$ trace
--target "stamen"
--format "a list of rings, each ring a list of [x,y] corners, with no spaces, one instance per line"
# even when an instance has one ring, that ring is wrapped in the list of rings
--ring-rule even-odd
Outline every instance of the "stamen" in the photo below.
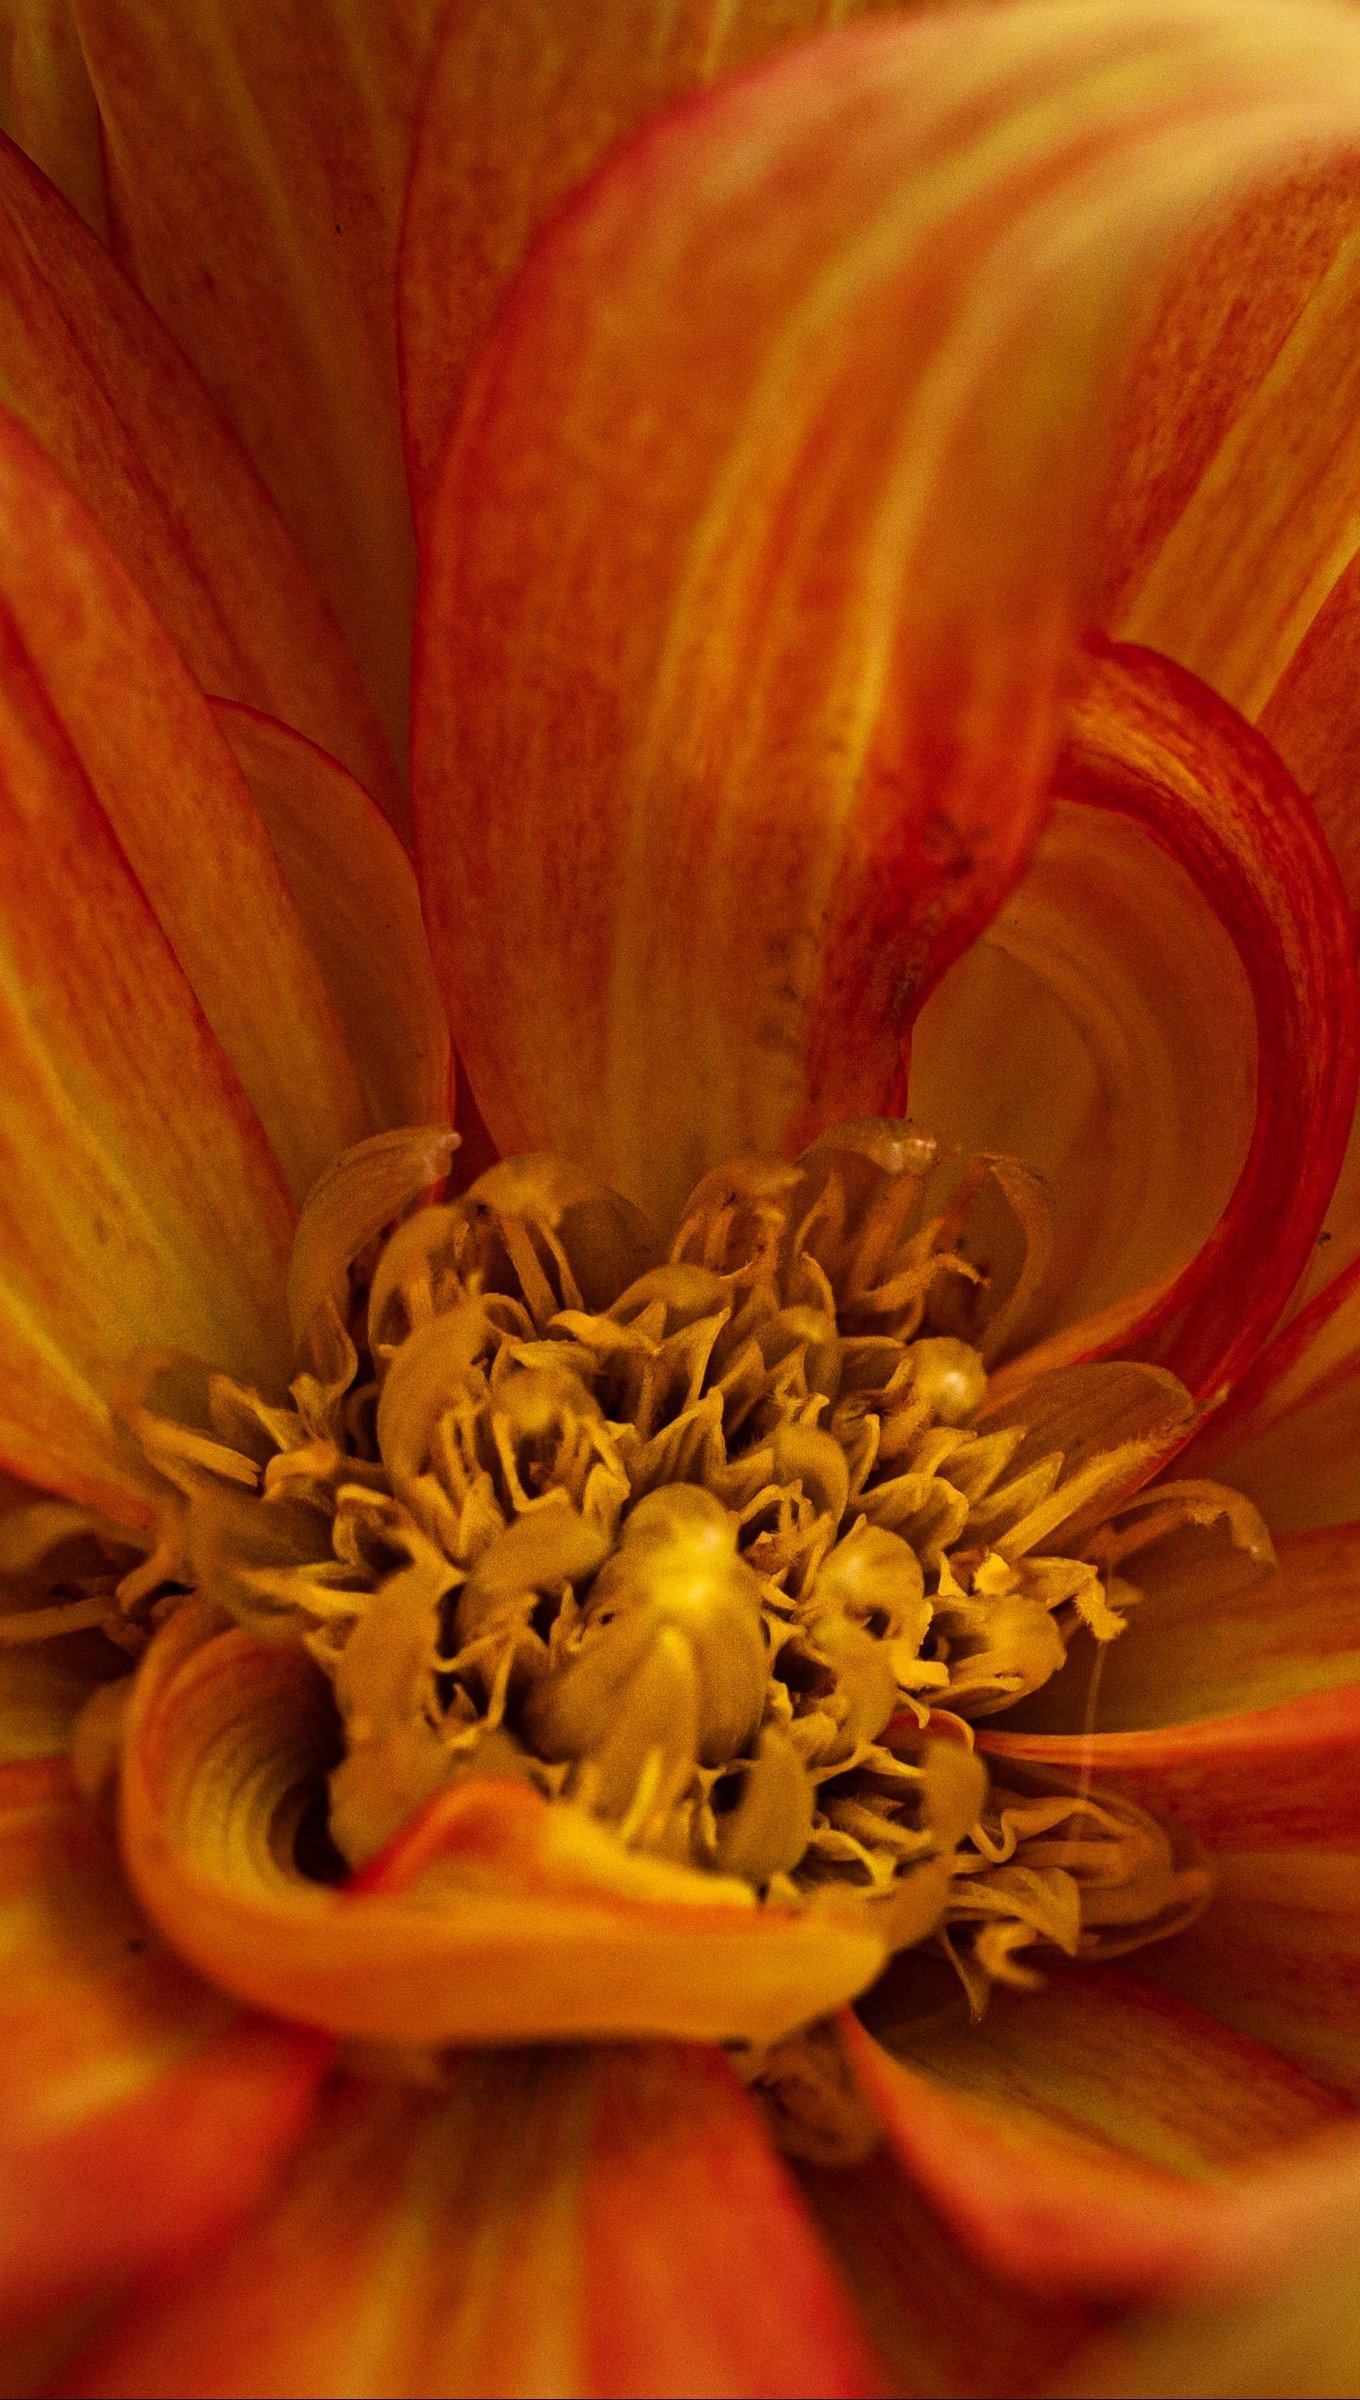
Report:
[[[1031,1282],[1036,1190],[1009,1161],[958,1159],[915,1128],[875,1122],[839,1128],[794,1164],[742,1157],[702,1180],[668,1249],[630,1204],[549,1157],[502,1161],[458,1199],[412,1209],[448,1151],[439,1135],[383,1136],[336,1165],[304,1213],[290,1292],[299,1368],[286,1402],[177,1366],[171,1406],[152,1372],[127,1402],[125,1420],[182,1499],[168,1514],[182,1571],[249,1626],[303,1643],[331,1680],[345,1745],[331,1784],[331,1835],[355,1866],[371,1858],[437,1789],[468,1774],[515,1775],[593,1815],[623,1848],[741,1880],[768,1901],[871,1910],[891,1946],[938,1938],[978,2006],[993,1980],[1032,1981],[1035,1944],[1071,1954],[1148,1937],[1199,1904],[1205,1880],[1138,1811],[1096,1795],[987,1791],[967,1722],[1003,1709],[1059,1672],[1078,1628],[1110,1642],[1136,1594],[1123,1571],[1139,1544],[1132,1491],[1186,1399],[1153,1369],[1095,1370],[1111,1411],[1069,1435],[1070,1403],[988,1403],[987,1329]],[[1189,1513],[1221,1510],[1209,1487],[1183,1486]]]

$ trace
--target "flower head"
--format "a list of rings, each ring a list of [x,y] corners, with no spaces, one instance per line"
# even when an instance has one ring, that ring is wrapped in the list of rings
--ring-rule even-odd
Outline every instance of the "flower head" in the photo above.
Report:
[[[0,188],[0,1007],[4,1047],[0,1575],[10,2059],[0,2083],[0,2294],[39,2379],[89,2391],[192,2389],[1119,2388],[1136,2319],[1093,2348],[1099,2310],[1261,2291],[1355,2208],[1353,1527],[1354,1495],[1350,1139],[1360,1061],[1350,749],[1354,175],[1316,162],[1360,112],[1354,17],[1313,0],[1069,0],[921,11],[560,7],[214,9],[21,11]],[[1172,2389],[1179,2319],[1141,2335]]]

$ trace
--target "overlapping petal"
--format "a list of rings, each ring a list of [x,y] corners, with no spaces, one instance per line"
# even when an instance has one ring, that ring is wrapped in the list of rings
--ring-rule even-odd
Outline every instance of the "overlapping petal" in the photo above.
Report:
[[[700,0],[649,0],[626,9],[580,0],[468,0],[448,13],[430,68],[404,218],[400,268],[402,396],[409,477],[418,514],[429,498],[479,345],[532,238],[615,142],[679,96],[774,51],[781,43],[828,28],[885,0],[739,0],[717,12]]]
[[[1284,2058],[1131,1976],[1105,1969],[1060,1969],[1037,2007],[1031,1995],[996,1994],[982,2025],[923,2023],[894,2012],[891,1981],[870,2005],[879,2040],[848,2019],[845,2038],[893,2147],[974,2254],[1032,2290],[1105,2298],[1250,2287],[1287,2267],[1294,2245],[1336,2225],[1360,2195],[1360,2117]]]
[[[1146,243],[1226,173],[1339,116],[1356,30],[1344,15],[1286,18],[1106,7],[1091,13],[1009,11],[851,28],[697,101],[617,156],[542,241],[485,350],[431,510],[417,677],[417,812],[436,956],[482,1112],[503,1146],[552,1143],[662,1208],[739,1141],[775,1149],[885,1099],[910,1003],[997,906],[1040,825],[1095,484],[1094,421],[1118,353],[1114,324]]]
[[[335,751],[390,810],[397,805],[394,771],[372,710],[332,621],[267,497],[183,356],[104,250],[18,150],[0,142],[0,397],[27,426],[91,513],[204,689],[277,713]],[[55,29],[69,16],[61,0],[47,15]],[[28,8],[22,11],[26,31],[36,22]]]
[[[356,1069],[301,916],[231,752],[161,629],[88,517],[15,420],[0,420],[0,598],[17,644],[217,1038],[240,1078],[298,1201],[333,1157],[368,1128]],[[60,880],[68,870],[55,823],[36,842],[19,904],[40,912],[42,880]],[[103,969],[103,939],[92,925],[83,954],[67,963],[97,990]]]
[[[291,1860],[291,1833],[334,1756],[334,1719],[326,1685],[304,1652],[213,1629],[212,1617],[187,1608],[161,1634],[140,1670],[123,1787],[123,1842],[130,1873],[145,1905],[178,1949],[222,1987],[285,2016],[374,2039],[444,2043],[655,2033],[690,2039],[773,2038],[864,1987],[882,1964],[883,1946],[861,1922],[755,1908],[748,1888],[629,1855],[579,1811],[546,1805],[526,1784],[474,1782],[440,1795],[387,1853],[346,1892],[305,1880]]]
[[[131,2272],[184,2256],[231,2225],[255,2198],[304,2123],[326,2047],[311,2036],[246,2020],[175,1961],[146,1926],[124,1889],[110,1832],[72,1787],[63,1761],[0,1769],[0,2026],[0,2322],[14,2326],[85,2293],[111,2287]]]
[[[393,296],[398,225],[420,92],[440,11],[433,0],[376,8],[355,0],[289,0],[262,10],[220,0],[204,8],[163,0],[129,11],[115,0],[71,0],[100,117],[112,249],[198,370],[261,474],[352,644],[395,747],[402,741],[413,556],[399,429]]]
[[[434,980],[414,877],[407,854],[367,793],[331,756],[289,727],[250,709],[216,701],[213,716],[246,779],[343,1033],[363,1094],[368,1122],[377,1128],[426,1123],[449,1106],[451,1063],[447,1024]]]
[[[83,2363],[70,2385],[89,2395],[176,2393],[190,2386],[229,2395],[411,2392],[594,2395],[658,2392],[861,2395],[881,2389],[879,2378],[753,2107],[716,2053],[643,2049],[470,2057],[455,2064],[444,2096],[380,2085],[339,2087],[259,2225],[181,2292],[140,2304]]]

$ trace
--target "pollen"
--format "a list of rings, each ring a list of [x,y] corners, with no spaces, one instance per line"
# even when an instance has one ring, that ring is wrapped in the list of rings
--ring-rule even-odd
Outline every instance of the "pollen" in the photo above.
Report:
[[[159,1550],[162,1595],[196,1587],[249,1628],[306,1646],[333,1691],[338,1751],[328,1790],[330,1838],[348,1865],[362,1867],[441,1789],[468,1777],[518,1778],[605,1826],[622,1850],[747,1885],[760,1904],[869,1911],[890,1950],[925,1944],[949,1960],[978,2010],[994,1982],[1035,1982],[1034,1955],[1119,1950],[1185,1923],[1207,1895],[1205,1869],[1126,1799],[985,1773],[973,1729],[1062,1673],[1076,1634],[1113,1641],[1138,1596],[1127,1572],[1137,1535],[1117,1530],[1136,1461],[1128,1408],[1148,1369],[1098,1376],[1095,1422],[1046,1386],[995,1389],[988,1363],[1040,1269],[1037,1195],[1010,1161],[960,1158],[908,1124],[874,1121],[839,1128],[792,1164],[746,1155],[703,1178],[666,1242],[629,1202],[548,1155],[502,1161],[454,1199],[401,1181],[403,1136],[381,1137],[338,1163],[303,1212],[290,1289],[299,1360],[287,1397],[268,1397],[184,1361],[148,1361],[123,1417],[176,1497]],[[145,1561],[128,1578],[140,1604],[149,1588]]]

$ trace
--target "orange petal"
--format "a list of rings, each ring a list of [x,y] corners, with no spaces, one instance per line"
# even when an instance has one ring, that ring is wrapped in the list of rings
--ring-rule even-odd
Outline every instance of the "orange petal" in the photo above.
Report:
[[[846,2037],[863,2084],[895,2151],[974,2256],[1033,2291],[1110,2298],[1249,2287],[1288,2266],[1293,2255],[1360,2198],[1360,2117],[1281,2057],[1135,1979],[1106,1969],[1059,1971],[1041,1995],[995,1994],[982,2025],[894,2018],[890,1984],[870,2007],[880,2041],[848,2019]]]
[[[1078,1636],[1071,1647],[1067,1672],[1023,1703],[1023,1730],[1070,1733],[1082,1729],[1089,1709],[1102,1732],[1138,1731],[1266,1709],[1305,1694],[1360,1681],[1360,1526],[1296,1535],[1279,1542],[1274,1575],[1218,1527],[1176,1535],[1139,1553],[1128,1569],[1141,1595],[1118,1640],[1097,1654],[1088,1637]]]
[[[1101,407],[1115,365],[1113,331],[1147,247],[1232,168],[1267,159],[1279,140],[1334,124],[1357,57],[1347,17],[1287,11],[1243,40],[1238,12],[1198,7],[1165,16],[1123,0],[1092,17],[1002,10],[854,26],[689,103],[611,160],[527,262],[486,347],[430,513],[417,668],[417,817],[436,960],[480,1108],[502,1147],[554,1145],[664,1213],[704,1166],[745,1142],[775,1150],[886,1101],[909,1004],[990,915],[1026,858],[1040,823],[1090,536]]]
[[[78,495],[163,623],[201,687],[270,710],[336,751],[388,807],[394,804],[395,782],[390,756],[339,635],[265,493],[185,360],[139,295],[23,156],[0,141],[0,398],[22,419]],[[21,120],[17,137],[46,165],[46,146],[27,140]],[[25,5],[23,35],[36,37],[34,11]]]
[[[68,0],[10,0],[4,16],[4,41],[0,48],[0,123],[101,237],[107,233],[107,211],[97,109]]]
[[[976,1746],[989,1758],[1022,1760],[1120,1791],[1202,1840],[1211,1851],[1298,1846],[1360,1836],[1360,1782],[1353,1770],[1360,1725],[1360,1683],[1351,1682],[1332,1689],[1315,1690],[1277,1705],[1149,1730],[1081,1735],[980,1731]]]
[[[883,1961],[882,1944],[861,1928],[834,1918],[741,1906],[741,1887],[632,1857],[574,1809],[548,1806],[526,1784],[471,1782],[440,1794],[389,1851],[344,1893],[308,1881],[275,1854],[281,1832],[334,1757],[333,1713],[324,1681],[301,1650],[261,1644],[243,1632],[214,1633],[212,1616],[185,1607],[158,1638],[139,1674],[123,1793],[123,1842],[130,1875],[146,1906],[177,1947],[219,1985],[281,2015],[376,2039],[436,2043],[669,2033],[683,2039],[774,2038],[869,1983]]]
[[[1187,1932],[1142,1954],[1138,1965],[1148,1979],[1271,2047],[1329,2085],[1360,2102],[1360,1843],[1336,1837],[1309,1846],[1235,1852],[1215,1860],[1215,1895],[1203,1916]]]
[[[14,1472],[123,1518],[147,1511],[148,1479],[110,1430],[105,1396],[137,1347],[177,1343],[252,1381],[287,1371],[280,1308],[293,1217],[273,1156],[55,716],[11,623],[5,645],[0,734],[0,1039],[6,1107],[0,1126],[0,1181],[4,1196],[3,1282],[0,1286],[0,1459]],[[189,793],[175,788],[176,762],[149,746],[140,771],[165,763],[161,824],[185,823]],[[98,626],[71,645],[64,672],[98,646]],[[102,694],[127,737],[122,695]],[[210,856],[227,837],[203,826]],[[163,875],[173,881],[179,862],[167,855]]]
[[[129,12],[118,0],[72,0],[101,119],[114,252],[191,360],[259,470],[350,641],[398,751],[404,720],[413,556],[399,429],[393,300],[398,225],[421,86],[441,10],[430,0],[399,9],[351,7],[346,0],[283,0],[266,8],[204,11],[161,0]]]
[[[1218,1221],[1184,1264],[1173,1248],[1160,1283],[1131,1293],[1102,1318],[1072,1328],[1034,1354],[1035,1362],[1075,1355],[1141,1355],[1159,1359],[1200,1395],[1217,1396],[1250,1365],[1312,1254],[1351,1132],[1360,1062],[1360,994],[1354,973],[1354,927],[1333,863],[1306,803],[1265,744],[1213,694],[1166,660],[1119,648],[1092,658],[1059,769],[1059,787],[1075,798],[1130,819],[1184,867],[1226,934],[1249,984],[1255,1020],[1256,1083],[1250,1145]],[[1240,1075],[1231,1074],[1216,1098],[1202,1088],[1216,1052],[1162,1017],[1167,994],[1149,1000],[1138,1051],[1105,1024],[1100,937],[1062,922],[1047,978],[1067,1000],[1110,1081],[1112,1113],[1125,1113],[1162,1166],[1150,1179],[1164,1219],[1184,1240],[1206,1195],[1199,1189],[1178,1223],[1171,1187],[1199,1179],[1201,1146],[1207,1155],[1207,1191],[1218,1189],[1247,1121]],[[1200,1012],[1221,1006],[1224,987],[1213,949],[1192,1003]],[[1136,893],[1139,917],[1173,895],[1156,873]],[[1139,1227],[1131,1243],[1130,1269],[1148,1265],[1147,1231]],[[1030,958],[1042,961],[1042,933],[1030,935]],[[1080,960],[1080,982],[1071,975],[1063,944]],[[1069,919],[1081,917],[1080,894],[1069,902]]]
[[[30,666],[225,1053],[236,1069],[298,1199],[340,1150],[368,1130],[357,1074],[300,915],[238,769],[203,700],[121,566],[43,455],[15,422],[0,415],[0,592]],[[82,971],[96,978],[109,933],[101,927]],[[53,860],[55,825],[36,854]],[[69,869],[59,852],[49,871],[63,877]]]
[[[417,511],[428,501],[478,347],[532,238],[611,146],[681,94],[875,4],[870,0],[742,0],[715,13],[705,0],[641,0],[626,8],[585,0],[474,0],[450,12],[431,66],[403,222],[400,268],[402,394],[409,474]]]
[[[758,2116],[719,2055],[691,2049],[475,2056],[457,2063],[448,2096],[353,2084],[340,2087],[257,2227],[182,2292],[135,2306],[71,2381],[84,2394],[408,2392],[591,2395],[654,2393],[863,2395],[883,2388]]]
[[[63,1763],[0,1769],[0,2241],[0,2317],[12,2324],[188,2252],[225,2229],[251,2204],[303,2124],[325,2048],[312,2038],[245,2020],[176,1962],[142,1922],[122,1883],[112,1839],[93,1810],[72,1789]]]
[[[215,701],[212,714],[243,772],[292,897],[358,1074],[371,1123],[378,1128],[420,1124],[443,1114],[450,1104],[452,1066],[447,1028],[431,965],[416,884],[407,854],[367,793],[333,758],[284,724],[245,708]]]

